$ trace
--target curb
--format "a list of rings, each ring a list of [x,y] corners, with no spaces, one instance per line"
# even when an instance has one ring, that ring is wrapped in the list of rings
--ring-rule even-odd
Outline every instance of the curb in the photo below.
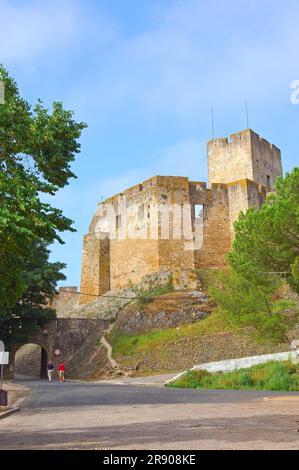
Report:
[[[25,386],[19,386],[19,389],[24,392],[28,392],[26,394],[14,401],[13,405],[5,411],[1,412],[0,413],[0,420],[5,418],[11,415],[21,411],[21,407],[22,403],[26,400],[27,397],[31,392],[30,388]]]
[[[0,420],[1,420],[9,416],[18,412],[20,412],[20,408],[18,407],[14,407],[16,408],[13,408],[2,413],[0,413]]]

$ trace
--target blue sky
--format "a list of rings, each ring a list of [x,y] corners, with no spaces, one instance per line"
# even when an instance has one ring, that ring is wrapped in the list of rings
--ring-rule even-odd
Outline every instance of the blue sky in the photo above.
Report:
[[[49,107],[53,100],[62,100],[66,107],[75,111],[76,119],[86,121],[89,127],[81,138],[82,151],[73,166],[78,179],[73,181],[55,197],[55,204],[74,220],[77,234],[64,234],[65,246],[53,246],[52,259],[67,262],[65,285],[79,285],[83,233],[87,232],[89,223],[98,201],[156,174],[183,175],[199,181],[207,181],[206,142],[211,136],[210,107],[215,107],[215,136],[226,136],[246,127],[244,103],[248,99],[250,126],[282,149],[284,171],[298,165],[299,145],[298,135],[299,107],[290,102],[291,83],[299,78],[299,2],[295,0],[250,0],[64,0],[0,0],[0,60],[17,80],[22,95],[33,104],[40,97]]]

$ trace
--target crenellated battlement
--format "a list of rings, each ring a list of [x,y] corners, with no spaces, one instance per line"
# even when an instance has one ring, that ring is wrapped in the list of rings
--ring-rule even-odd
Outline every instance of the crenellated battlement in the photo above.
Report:
[[[273,191],[277,177],[282,175],[281,154],[279,149],[274,145],[250,129],[245,130],[231,135],[230,139],[224,138],[213,139],[208,142],[209,185],[216,182],[229,183],[233,181],[244,179],[248,179],[264,186],[267,191]]]

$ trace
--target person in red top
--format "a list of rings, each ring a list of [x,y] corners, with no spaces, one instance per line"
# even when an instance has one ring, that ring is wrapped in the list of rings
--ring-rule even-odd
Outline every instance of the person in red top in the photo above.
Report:
[[[59,377],[60,382],[65,382],[65,366],[63,362],[64,361],[61,361],[58,367]]]

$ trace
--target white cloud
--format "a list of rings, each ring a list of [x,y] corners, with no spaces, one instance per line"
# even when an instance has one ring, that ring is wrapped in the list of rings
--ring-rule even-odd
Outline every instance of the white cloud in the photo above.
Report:
[[[289,83],[297,78],[297,45],[299,41],[299,31],[297,24],[299,13],[298,1],[290,0],[288,6],[276,0],[255,1],[235,0],[228,2],[221,0],[202,1],[190,0],[155,3],[147,11],[151,12],[150,27],[138,28],[138,33],[122,31],[116,17],[111,18],[101,12],[99,5],[79,0],[37,0],[21,3],[14,3],[8,0],[0,0],[1,27],[0,32],[0,62],[39,63],[48,61],[55,77],[55,66],[63,67],[68,73],[74,63],[76,72],[68,81],[68,89],[63,89],[63,99],[88,120],[109,121],[111,117],[130,111],[146,122],[154,123],[160,119],[174,119],[189,124],[201,118],[201,112],[206,114],[211,105],[228,111],[236,104],[241,107],[246,97],[258,107],[289,98]],[[76,61],[76,55],[84,60],[81,69]],[[64,50],[63,60],[58,59]]]
[[[208,3],[191,0],[173,2],[157,9],[155,16],[155,25],[146,31],[128,36],[119,35],[109,51],[109,58],[95,57],[91,67],[94,73],[89,75],[84,87],[80,79],[71,90],[72,101],[77,101],[76,96],[84,110],[100,110],[104,120],[117,113],[125,112],[128,107],[144,120],[154,122],[161,117],[175,119],[190,123],[199,116],[202,110],[207,111],[211,104],[229,110],[236,104],[242,106],[246,97],[252,100],[257,107],[288,99],[290,81],[296,78],[297,60],[297,45],[299,41],[299,31],[297,25],[299,13],[299,5],[292,0],[289,7],[279,2],[265,0],[264,2],[236,0],[229,2],[215,0]]]
[[[47,53],[49,50],[63,48],[72,44],[79,26],[80,16],[77,7],[69,0],[52,0],[51,2],[35,1],[18,5],[8,0],[0,0],[0,16],[1,20],[0,37],[0,55],[1,61],[12,60],[16,61],[21,60],[31,59]]]
[[[98,47],[100,43],[104,46],[113,41],[116,34],[116,27],[115,23],[102,15],[100,11],[94,12],[88,3],[77,0],[52,0],[48,2],[44,0],[33,0],[19,4],[8,0],[0,0],[0,62],[17,63],[27,63],[32,64],[44,61],[51,62],[55,73],[55,64],[62,53],[68,51],[69,55],[65,58],[70,64],[76,57],[76,52],[82,42],[96,39]]]

